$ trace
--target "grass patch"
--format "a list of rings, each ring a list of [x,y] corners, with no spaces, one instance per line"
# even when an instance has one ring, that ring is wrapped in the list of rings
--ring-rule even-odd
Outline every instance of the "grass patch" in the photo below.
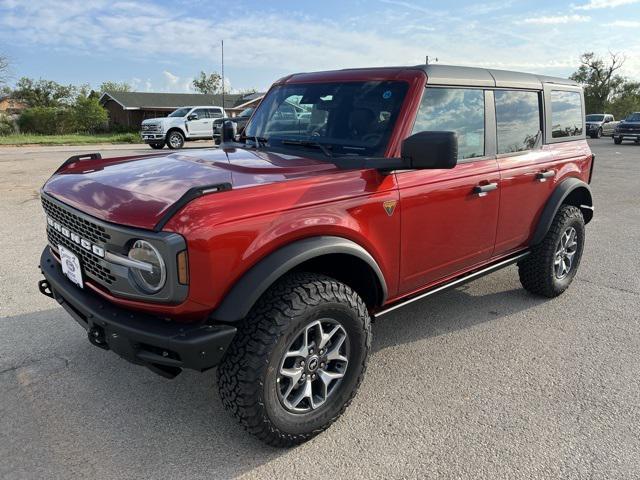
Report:
[[[24,145],[29,144],[52,145],[75,145],[105,143],[141,143],[140,136],[135,133],[110,133],[108,134],[96,134],[92,135],[88,134],[47,135],[29,134],[17,134],[0,136],[0,145]]]

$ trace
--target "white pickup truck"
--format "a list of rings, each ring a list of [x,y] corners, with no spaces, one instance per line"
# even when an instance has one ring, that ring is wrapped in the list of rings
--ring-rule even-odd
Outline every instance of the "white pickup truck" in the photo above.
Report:
[[[210,106],[185,106],[177,109],[166,117],[143,120],[141,127],[141,139],[155,149],[161,149],[166,145],[171,149],[181,149],[184,145],[185,141],[211,139],[212,125],[214,119],[226,117],[226,113],[222,107]]]

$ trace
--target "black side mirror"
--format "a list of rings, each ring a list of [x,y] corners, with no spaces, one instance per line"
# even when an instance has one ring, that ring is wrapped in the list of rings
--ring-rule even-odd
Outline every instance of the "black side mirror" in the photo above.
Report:
[[[189,115],[188,115],[187,119],[190,121],[194,120],[198,120],[198,114],[193,113]]]
[[[404,140],[401,149],[401,156],[408,168],[415,169],[450,169],[455,167],[457,163],[458,153],[458,141],[456,132],[448,131],[424,131],[412,135]]]
[[[221,143],[231,142],[235,141],[235,139],[237,132],[237,124],[230,120],[228,120],[223,123],[221,134]]]

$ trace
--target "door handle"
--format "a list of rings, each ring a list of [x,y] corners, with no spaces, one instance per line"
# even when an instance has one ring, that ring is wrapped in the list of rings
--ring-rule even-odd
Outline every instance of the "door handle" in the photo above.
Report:
[[[499,184],[495,183],[490,183],[488,184],[475,186],[473,190],[473,193],[478,195],[480,197],[486,196],[489,192],[497,189]]]
[[[546,182],[547,179],[552,178],[557,174],[554,170],[546,170],[548,171],[538,172],[536,175],[536,179],[541,182]]]

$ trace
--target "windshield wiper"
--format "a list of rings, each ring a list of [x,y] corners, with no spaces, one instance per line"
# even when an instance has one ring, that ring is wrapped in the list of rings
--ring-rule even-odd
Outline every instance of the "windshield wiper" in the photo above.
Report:
[[[283,140],[280,142],[284,145],[294,145],[308,147],[316,148],[320,149],[325,156],[332,158],[333,156],[330,150],[331,147],[316,141],[294,140]]]
[[[245,139],[248,140],[252,141],[254,144],[255,148],[259,148],[266,147],[268,140],[268,139],[264,137],[254,136],[245,136]]]

